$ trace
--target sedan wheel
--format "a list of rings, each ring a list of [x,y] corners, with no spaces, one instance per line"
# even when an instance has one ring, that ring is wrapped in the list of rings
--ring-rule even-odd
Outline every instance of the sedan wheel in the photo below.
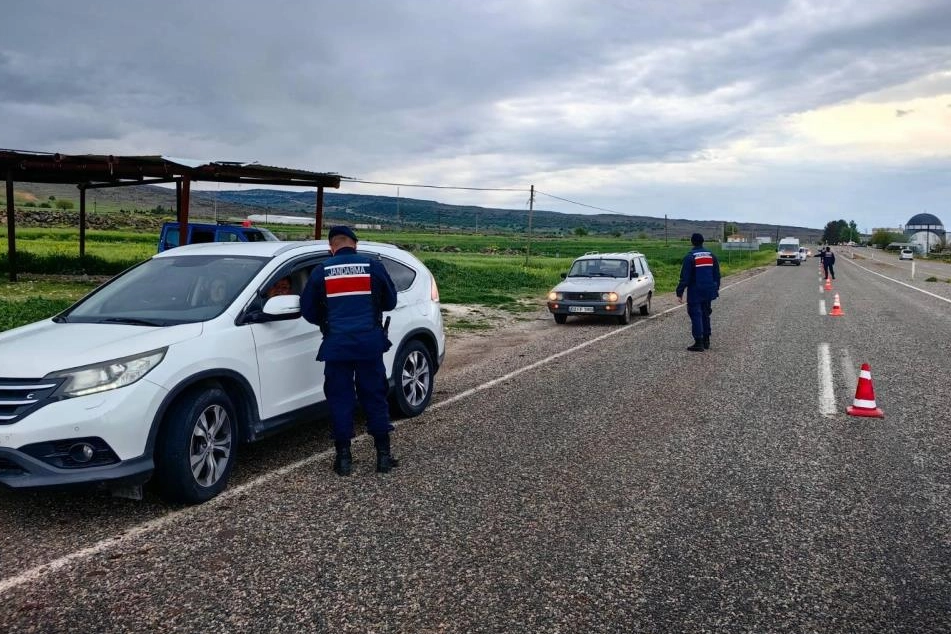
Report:
[[[642,316],[646,316],[649,314],[651,305],[652,293],[649,293],[646,301],[644,305],[640,306],[639,311]]]
[[[632,312],[632,300],[629,298],[625,303],[623,313],[618,316],[618,322],[623,325],[629,324],[631,322]]]

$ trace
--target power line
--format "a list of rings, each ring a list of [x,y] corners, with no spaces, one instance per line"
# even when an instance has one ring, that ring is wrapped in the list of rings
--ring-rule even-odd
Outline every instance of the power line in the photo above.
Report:
[[[561,201],[593,209],[615,214],[619,214],[621,213],[614,210],[603,208],[574,201],[560,197],[535,189],[535,192]]]
[[[404,183],[384,182],[368,181],[345,177],[341,177],[342,181],[365,184],[423,188],[480,191],[526,192],[530,190],[523,188],[491,188],[469,187],[454,186],[434,185],[414,184]]]
[[[518,188],[492,188],[434,185],[388,182],[369,181],[347,177],[341,177],[341,180],[354,183],[403,187],[409,187],[437,189],[476,191],[515,192],[530,192],[530,189]],[[620,212],[575,201],[544,192],[534,188],[535,193],[544,195],[563,202],[609,213],[620,214]]]

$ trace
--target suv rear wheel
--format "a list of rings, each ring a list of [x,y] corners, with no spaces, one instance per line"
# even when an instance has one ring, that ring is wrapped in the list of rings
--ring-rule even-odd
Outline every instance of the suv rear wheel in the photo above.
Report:
[[[651,305],[652,293],[648,293],[646,303],[639,307],[640,314],[643,316],[647,316],[649,314]]]
[[[434,389],[433,360],[428,348],[418,340],[412,340],[399,350],[394,360],[393,370],[394,386],[393,401],[400,414],[408,417],[416,417],[424,411],[431,400]]]
[[[196,503],[207,501],[225,489],[236,458],[237,430],[233,404],[225,391],[219,387],[192,389],[181,396],[167,414],[155,452],[157,484],[164,499],[177,502]]]

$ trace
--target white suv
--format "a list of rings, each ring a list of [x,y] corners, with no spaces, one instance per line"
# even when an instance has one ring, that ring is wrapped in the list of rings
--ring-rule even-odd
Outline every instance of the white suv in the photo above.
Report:
[[[0,484],[20,489],[88,484],[105,485],[116,493],[141,498],[141,485],[152,477],[166,499],[195,503],[209,499],[225,489],[240,443],[254,441],[300,420],[312,419],[325,409],[322,364],[314,360],[320,341],[320,330],[300,317],[299,295],[313,267],[330,255],[326,241],[193,244],[163,252],[119,275],[54,318],[0,333]],[[407,416],[419,415],[427,406],[434,391],[434,376],[444,357],[445,341],[436,282],[427,268],[411,254],[387,243],[360,242],[358,252],[380,258],[398,288],[398,306],[390,312],[389,337],[394,345],[385,357],[394,409]],[[285,277],[290,280],[291,294],[268,298],[270,288]]]
[[[648,315],[654,287],[654,279],[644,255],[636,252],[599,254],[593,252],[576,259],[567,274],[562,274],[563,281],[549,292],[547,305],[557,324],[565,324],[569,315],[613,315],[622,324],[630,323],[634,308],[638,308],[641,315]]]

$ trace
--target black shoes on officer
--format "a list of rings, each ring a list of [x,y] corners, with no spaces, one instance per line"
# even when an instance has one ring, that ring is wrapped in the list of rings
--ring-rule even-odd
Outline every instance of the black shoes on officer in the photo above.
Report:
[[[399,461],[392,456],[389,434],[383,436],[375,437],[374,442],[376,449],[376,473],[389,473],[391,469],[399,466]],[[349,441],[336,441],[335,446],[336,451],[332,469],[340,476],[351,476],[353,459]]]
[[[688,351],[701,352],[710,348],[710,337],[704,337],[701,339],[695,339],[693,344],[687,348]]]
[[[374,437],[374,442],[377,454],[376,473],[389,473],[391,469],[399,466],[399,461],[392,456],[390,444],[390,436],[388,434]]]
[[[336,451],[333,466],[333,470],[340,476],[349,476],[352,472],[352,455],[349,441],[338,441],[335,443]]]

